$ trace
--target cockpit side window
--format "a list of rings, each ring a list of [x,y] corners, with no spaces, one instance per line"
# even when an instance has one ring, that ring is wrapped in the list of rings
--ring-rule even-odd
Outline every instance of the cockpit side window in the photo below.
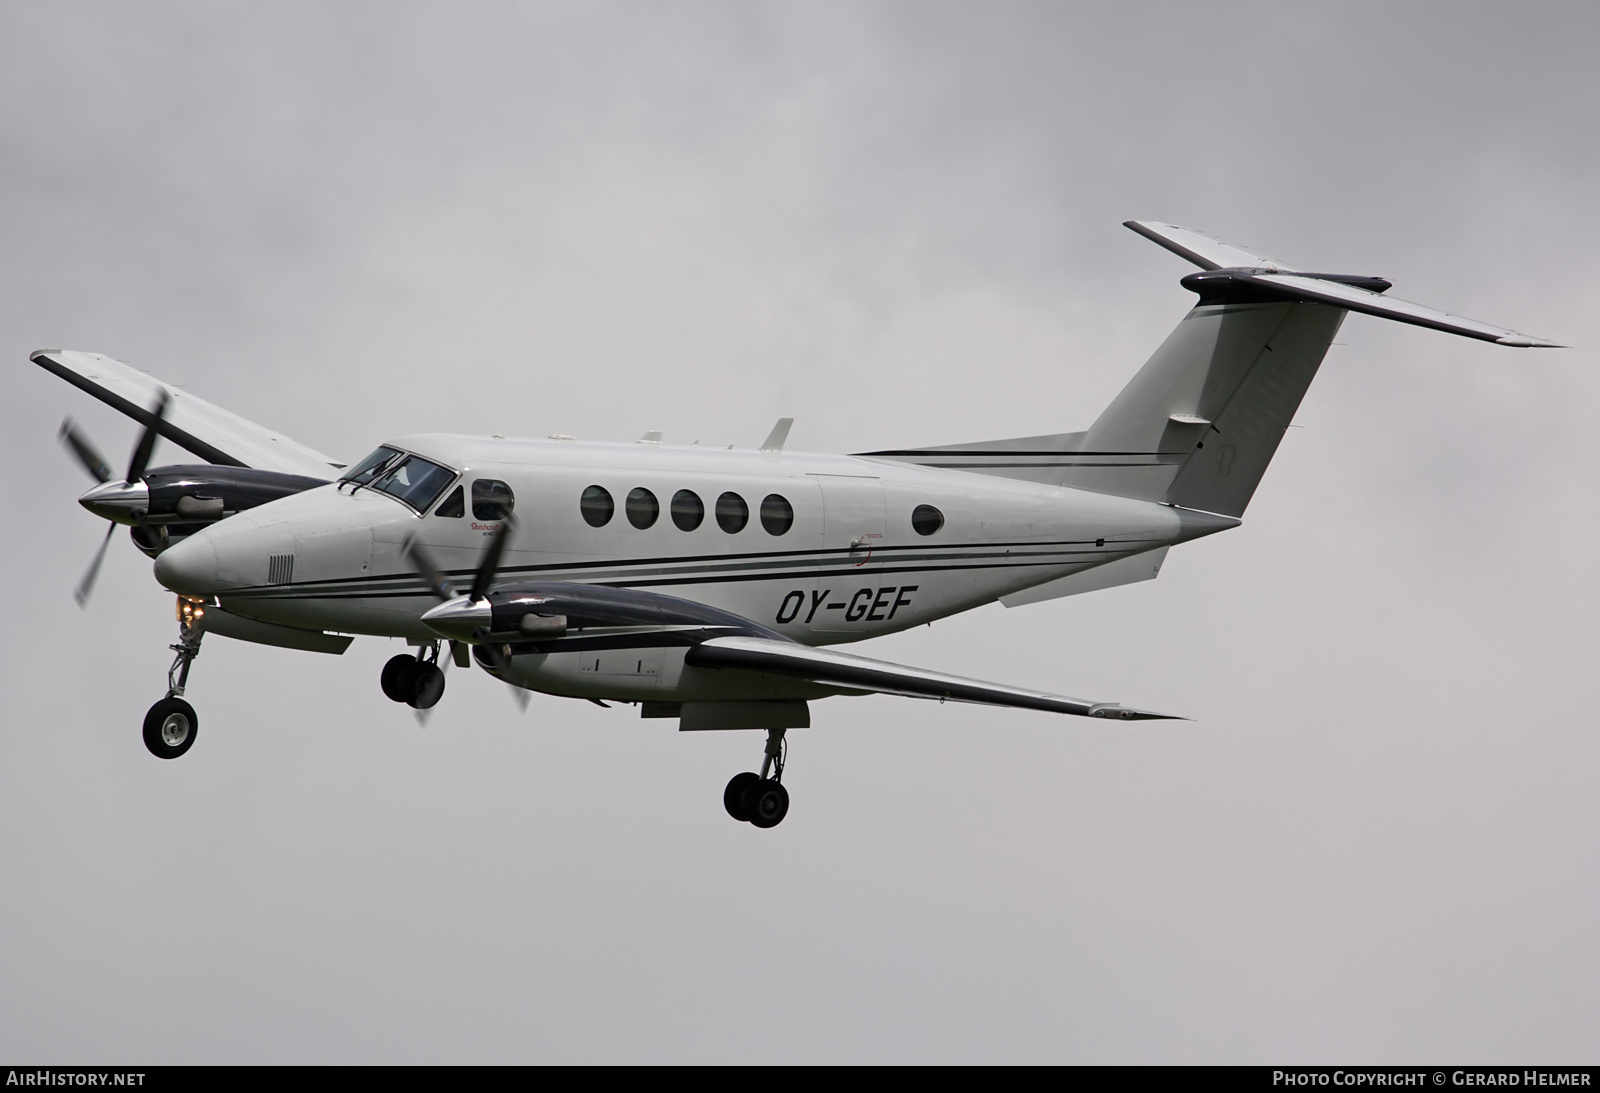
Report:
[[[339,480],[343,483],[354,483],[358,485],[366,485],[381,472],[389,468],[402,454],[396,449],[385,446],[381,446],[364,459]]]
[[[464,487],[458,485],[438,507],[433,515],[440,517],[459,518],[464,516]]]
[[[455,476],[455,471],[417,456],[408,456],[374,483],[373,488],[396,497],[420,512],[426,510]]]
[[[472,511],[475,519],[486,521],[497,521],[510,516],[514,509],[514,496],[511,489],[505,482],[487,479],[477,479],[472,484]]]

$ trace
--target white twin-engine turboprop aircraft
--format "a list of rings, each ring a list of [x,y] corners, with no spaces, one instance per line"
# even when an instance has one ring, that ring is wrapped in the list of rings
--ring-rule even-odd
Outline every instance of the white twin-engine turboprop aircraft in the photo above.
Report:
[[[1236,526],[1347,311],[1358,311],[1516,347],[1554,344],[1384,296],[1391,283],[1378,277],[1306,273],[1172,224],[1129,222],[1127,226],[1203,268],[1181,280],[1200,300],[1088,431],[847,456],[785,450],[788,418],[756,450],[666,446],[655,433],[634,444],[429,434],[395,438],[350,467],[99,354],[44,349],[30,359],[146,426],[121,480],[69,421],[61,435],[99,484],[80,499],[90,512],[130,527],[161,583],[178,594],[179,637],[167,695],[147,713],[143,740],[156,757],[177,758],[194,744],[199,720],[181,695],[204,634],[340,654],[356,634],[406,638],[418,653],[393,657],[381,673],[384,694],[422,710],[440,701],[447,664],[478,666],[514,687],[583,699],[640,703],[644,717],[677,718],[681,729],[762,729],[768,734],[761,772],[734,776],[723,799],[734,818],[770,828],[786,816],[784,732],[810,724],[810,700],[879,692],[1121,720],[1168,715],[906,667],[826,648],[912,627],[997,600],[1011,607],[1155,577],[1170,546]],[[205,462],[148,467],[158,434]],[[86,598],[106,549],[104,541],[77,595]]]

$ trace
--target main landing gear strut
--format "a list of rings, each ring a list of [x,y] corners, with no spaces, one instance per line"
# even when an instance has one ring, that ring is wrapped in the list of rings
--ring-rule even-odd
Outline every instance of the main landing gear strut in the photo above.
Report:
[[[785,818],[789,805],[789,795],[781,783],[786,756],[785,729],[769,729],[761,773],[744,772],[734,776],[727,785],[724,795],[724,804],[727,811],[735,820],[748,822],[759,828],[773,828]]]
[[[175,759],[185,754],[193,746],[198,730],[198,718],[192,706],[183,699],[191,664],[199,654],[203,631],[204,601],[178,596],[177,617],[180,628],[179,642],[169,647],[177,653],[168,673],[168,695],[149,709],[143,722],[143,737],[145,745],[152,754],[163,759]]]

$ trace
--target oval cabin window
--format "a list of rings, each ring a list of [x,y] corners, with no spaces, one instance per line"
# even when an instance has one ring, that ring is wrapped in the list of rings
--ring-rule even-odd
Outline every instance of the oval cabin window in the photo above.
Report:
[[[630,490],[626,502],[625,509],[628,520],[636,528],[642,530],[651,527],[658,519],[660,508],[657,498],[650,490],[641,487]]]
[[[770,535],[779,536],[784,534],[793,526],[794,514],[792,507],[785,497],[775,494],[770,494],[763,499],[760,510],[760,519],[763,527]]]
[[[607,525],[614,513],[614,503],[611,493],[599,485],[591,485],[584,490],[580,502],[580,509],[583,519],[591,526],[598,528]]]
[[[741,496],[732,492],[725,492],[717,500],[715,514],[718,525],[725,533],[734,534],[742,530],[749,521],[749,507]]]
[[[673,523],[679,530],[687,532],[697,529],[703,521],[705,513],[703,501],[691,490],[679,490],[673,495],[670,512]]]
[[[919,505],[913,510],[911,522],[914,530],[921,535],[931,535],[940,530],[944,523],[944,516],[940,510],[930,505]]]

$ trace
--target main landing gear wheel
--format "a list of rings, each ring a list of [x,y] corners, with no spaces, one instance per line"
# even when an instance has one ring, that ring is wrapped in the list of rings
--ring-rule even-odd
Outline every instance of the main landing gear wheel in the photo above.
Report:
[[[786,815],[789,807],[789,796],[785,788],[777,781],[765,778],[744,791],[742,804],[748,814],[749,823],[758,828],[771,828],[780,823]]]
[[[193,707],[181,698],[169,697],[154,704],[147,713],[143,727],[143,739],[148,750],[159,759],[175,759],[185,754],[192,746],[197,735],[198,719]]]
[[[727,785],[724,795],[724,806],[729,815],[737,821],[746,822],[750,820],[750,814],[746,809],[743,802],[745,792],[758,784],[761,780],[759,775],[751,772],[743,772],[734,776]]]
[[[409,674],[413,672],[419,662],[416,657],[409,654],[400,654],[387,661],[382,670],[380,681],[381,687],[385,696],[396,702],[406,702],[408,698],[406,686]]]
[[[735,775],[725,787],[724,806],[729,815],[737,821],[748,822],[759,828],[775,828],[785,817],[789,807],[789,796],[781,781],[785,762],[784,729],[770,729],[760,774],[745,772]]]
[[[416,709],[428,709],[436,705],[444,693],[445,685],[444,673],[433,660],[424,660],[409,654],[401,654],[389,659],[381,672],[380,683],[384,694],[392,700],[409,705]]]
[[[443,671],[434,664],[420,661],[408,674],[409,691],[405,700],[407,704],[419,710],[432,708],[440,699],[445,690],[445,677]]]

